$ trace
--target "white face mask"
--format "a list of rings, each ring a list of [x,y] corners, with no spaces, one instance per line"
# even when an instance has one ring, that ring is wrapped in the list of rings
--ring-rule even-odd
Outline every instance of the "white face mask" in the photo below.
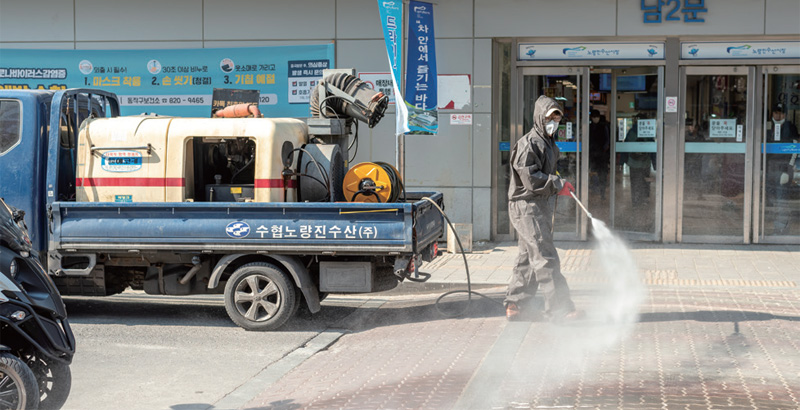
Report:
[[[554,134],[558,127],[558,123],[554,121],[550,120],[552,121],[547,122],[545,126],[545,130],[548,136],[552,136]]]
[[[779,124],[783,124],[785,120],[785,118],[783,119],[779,120],[781,121],[775,120],[773,118],[774,123]]]

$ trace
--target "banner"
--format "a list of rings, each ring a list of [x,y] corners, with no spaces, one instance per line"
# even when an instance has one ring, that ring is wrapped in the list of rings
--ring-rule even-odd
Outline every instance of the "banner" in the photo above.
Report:
[[[308,104],[311,91],[322,76],[322,69],[334,67],[334,44],[321,45],[204,49],[109,50],[40,50],[0,49],[0,88],[44,89],[97,88],[116,93],[120,98],[122,115],[139,114],[145,112],[166,115],[208,117],[214,88],[252,89],[260,93],[259,108],[265,117],[286,117],[305,118],[310,116]]]
[[[392,76],[394,82],[393,86],[395,96],[401,96],[399,89],[402,62],[400,58],[402,49],[402,23],[403,9],[402,0],[378,0],[381,20],[388,58]],[[396,135],[406,134],[409,130],[407,122],[407,110],[404,104],[396,104]]]
[[[438,130],[438,113],[437,106],[438,102],[437,77],[433,12],[433,4],[412,0],[409,6],[409,27],[408,34],[409,40],[407,61],[405,102],[408,108],[408,123],[411,134],[435,135]]]

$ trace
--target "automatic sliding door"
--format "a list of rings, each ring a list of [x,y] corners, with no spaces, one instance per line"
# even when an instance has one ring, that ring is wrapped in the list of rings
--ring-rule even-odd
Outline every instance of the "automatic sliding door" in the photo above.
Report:
[[[611,132],[612,140],[611,149],[613,172],[611,182],[612,202],[610,219],[614,228],[624,233],[627,238],[645,240],[656,240],[660,237],[661,227],[661,176],[659,160],[659,148],[662,138],[663,109],[661,105],[663,90],[662,67],[633,67],[613,70],[610,76],[611,82],[611,109],[612,113]]]
[[[762,112],[764,116],[759,153],[761,168],[758,184],[756,232],[758,242],[775,243],[800,243],[800,162],[797,157],[800,152],[797,125],[800,120],[800,91],[800,66],[772,66],[764,68],[764,99]]]
[[[750,121],[753,115],[752,92],[754,85],[753,67],[686,67],[681,77],[683,93],[681,104],[684,114],[681,125],[682,153],[682,170],[679,216],[679,240],[685,242],[748,243],[750,226],[752,170],[752,153],[748,146],[748,139],[752,133]]]

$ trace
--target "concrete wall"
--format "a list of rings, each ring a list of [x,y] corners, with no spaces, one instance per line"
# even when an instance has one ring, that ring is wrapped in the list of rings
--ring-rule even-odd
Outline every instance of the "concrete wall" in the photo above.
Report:
[[[491,228],[491,129],[492,37],[548,37],[706,35],[800,35],[800,3],[796,0],[706,0],[706,22],[701,24],[674,23],[643,24],[639,0],[437,0],[435,12],[439,74],[469,74],[472,80],[472,105],[461,110],[441,112],[440,136],[407,136],[406,161],[406,184],[413,190],[437,190],[445,193],[447,211],[454,222],[473,223],[475,240],[489,239]],[[83,49],[203,48],[314,44],[335,41],[337,67],[354,67],[361,72],[383,72],[388,71],[376,0],[226,0],[137,0],[0,0],[0,48]],[[361,127],[360,144],[355,161],[395,161],[394,121],[392,114],[373,130]],[[473,126],[450,125],[446,115],[453,112],[473,113]]]

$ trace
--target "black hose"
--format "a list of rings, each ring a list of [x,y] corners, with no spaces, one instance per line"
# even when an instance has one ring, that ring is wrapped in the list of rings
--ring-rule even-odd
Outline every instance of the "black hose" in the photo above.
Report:
[[[391,189],[391,193],[387,201],[392,203],[397,201],[399,199],[401,192],[404,192],[405,188],[402,179],[395,168],[390,164],[383,162],[373,162],[382,168],[386,173],[390,181]]]
[[[447,215],[439,205],[429,197],[423,197],[422,200],[426,200],[432,204],[442,215],[453,232],[463,259],[465,267],[467,282],[467,290],[455,290],[443,293],[436,300],[435,305],[440,314],[446,317],[458,317],[467,313],[471,305],[473,294],[489,300],[501,306],[504,304],[496,301],[488,296],[476,291],[472,291],[468,263],[464,250],[459,237]],[[441,308],[440,303],[444,297],[457,293],[467,293],[468,297],[467,302],[462,310],[452,313],[447,313]]]

